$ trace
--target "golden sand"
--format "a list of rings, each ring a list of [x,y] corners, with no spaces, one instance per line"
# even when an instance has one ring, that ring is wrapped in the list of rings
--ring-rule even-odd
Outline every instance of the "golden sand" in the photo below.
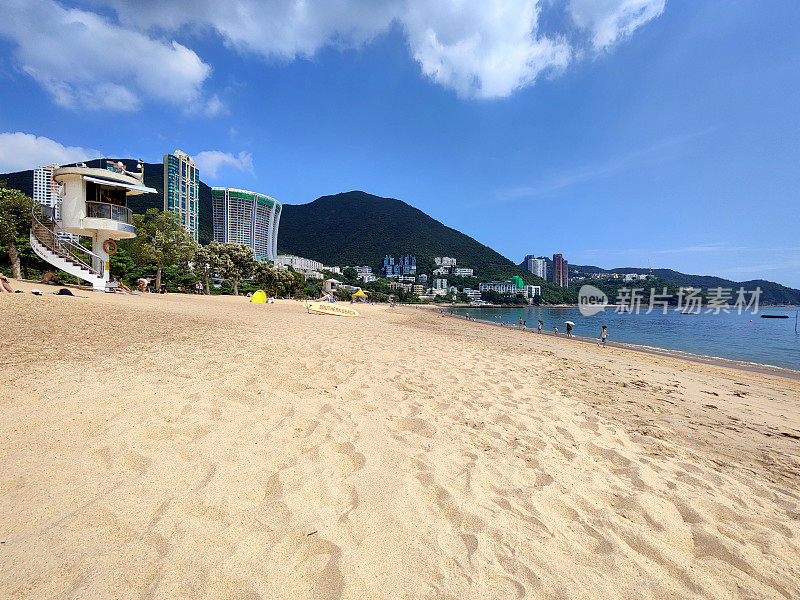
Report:
[[[0,407],[0,598],[402,599],[407,598],[800,598],[800,382],[795,380],[480,325],[408,308],[364,305],[357,320],[307,313],[297,301],[258,306],[234,297],[126,296],[81,292],[86,298],[0,294],[3,392]]]

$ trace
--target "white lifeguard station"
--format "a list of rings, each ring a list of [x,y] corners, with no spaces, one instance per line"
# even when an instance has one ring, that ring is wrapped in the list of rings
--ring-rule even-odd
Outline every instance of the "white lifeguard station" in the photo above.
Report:
[[[116,282],[110,282],[109,256],[116,248],[115,240],[136,238],[132,212],[127,206],[127,196],[147,193],[156,193],[156,189],[145,186],[143,166],[140,160],[137,172],[128,172],[122,162],[106,161],[106,168],[91,168],[82,163],[72,167],[54,168],[52,172],[53,184],[58,186],[57,207],[35,203],[30,238],[31,248],[41,258],[55,267],[90,283],[95,290],[107,291],[117,286]],[[92,237],[91,250],[81,245],[77,236]]]

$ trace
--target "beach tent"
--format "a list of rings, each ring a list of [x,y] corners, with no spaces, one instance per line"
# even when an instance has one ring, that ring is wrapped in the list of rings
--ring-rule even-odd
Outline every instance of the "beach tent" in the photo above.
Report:
[[[257,290],[253,295],[250,300],[250,302],[255,303],[267,303],[267,298],[265,292],[262,290]]]
[[[363,290],[359,288],[352,296],[353,299],[366,299],[367,295]]]

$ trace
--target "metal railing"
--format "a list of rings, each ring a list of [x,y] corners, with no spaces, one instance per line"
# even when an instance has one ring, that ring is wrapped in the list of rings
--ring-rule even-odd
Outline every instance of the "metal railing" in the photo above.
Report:
[[[104,263],[101,257],[77,242],[73,241],[73,235],[61,228],[53,218],[54,208],[37,203],[32,207],[32,226],[31,231],[37,241],[54,254],[86,270],[90,273],[102,277],[104,276]],[[99,269],[92,267],[92,258],[98,259]]]
[[[87,217],[94,218],[110,219],[131,225],[133,224],[133,213],[129,208],[113,204],[93,201],[86,201]]]

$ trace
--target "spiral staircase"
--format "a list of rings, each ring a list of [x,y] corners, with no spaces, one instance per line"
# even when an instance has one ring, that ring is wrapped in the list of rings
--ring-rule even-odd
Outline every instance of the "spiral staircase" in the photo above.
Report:
[[[32,225],[30,233],[30,244],[33,251],[42,259],[56,268],[67,273],[90,283],[95,290],[109,291],[115,287],[117,283],[106,281],[104,275],[103,259],[74,240],[73,235],[65,231],[58,225],[53,217],[54,208],[41,204],[36,203],[32,211]],[[99,270],[92,264],[99,265]]]

